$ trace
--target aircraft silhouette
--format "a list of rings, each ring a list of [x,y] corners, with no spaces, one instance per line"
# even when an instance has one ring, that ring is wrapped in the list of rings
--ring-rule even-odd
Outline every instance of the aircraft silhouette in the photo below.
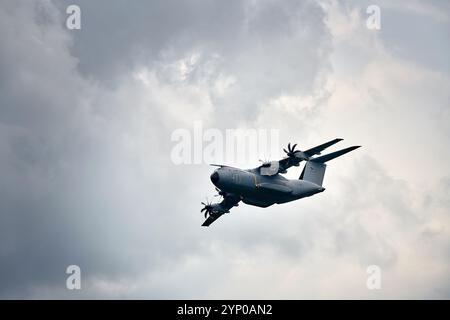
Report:
[[[265,162],[257,168],[245,170],[224,165],[211,164],[219,167],[210,176],[211,182],[216,186],[216,190],[223,199],[220,203],[200,203],[204,206],[201,210],[206,219],[201,226],[208,226],[224,214],[229,212],[232,207],[237,206],[240,201],[246,204],[266,208],[276,203],[280,204],[311,196],[326,190],[322,185],[326,167],[326,162],[356,149],[361,146],[352,146],[323,156],[312,157],[319,154],[325,149],[344,139],[335,139],[305,151],[295,150],[297,144],[288,144],[287,150],[283,149],[287,156],[280,161]],[[293,166],[299,166],[301,161],[306,161],[305,165],[299,179],[288,179],[281,175]]]

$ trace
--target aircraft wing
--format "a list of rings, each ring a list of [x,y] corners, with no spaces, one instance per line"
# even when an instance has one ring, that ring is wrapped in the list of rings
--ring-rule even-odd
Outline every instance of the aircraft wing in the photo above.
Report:
[[[220,217],[223,213],[216,212],[218,213],[213,213],[209,215],[207,219],[206,219],[202,225],[203,226],[207,227]]]
[[[227,193],[223,198],[222,202],[214,204],[211,204],[211,212],[207,218],[202,225],[207,227],[224,214],[229,212],[230,209],[238,204],[241,200],[239,196],[233,194],[229,194]]]
[[[319,155],[322,151],[331,146],[343,140],[344,139],[337,138],[317,146],[309,149],[305,151],[295,151],[293,155],[285,158],[279,161],[278,162],[279,169],[277,173],[286,173],[287,169],[293,166],[298,166],[301,161],[306,160],[315,155]]]

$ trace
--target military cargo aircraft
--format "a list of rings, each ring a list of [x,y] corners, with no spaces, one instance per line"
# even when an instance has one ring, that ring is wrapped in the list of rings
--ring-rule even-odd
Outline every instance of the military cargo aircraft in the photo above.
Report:
[[[287,150],[283,149],[287,156],[279,161],[264,162],[257,168],[245,170],[224,165],[211,164],[218,167],[210,176],[211,181],[215,186],[219,196],[224,197],[220,203],[200,203],[204,206],[201,210],[206,219],[201,226],[208,226],[224,214],[227,213],[241,201],[246,204],[265,208],[275,204],[280,204],[311,196],[326,190],[322,185],[327,162],[356,149],[361,146],[353,146],[321,156],[313,157],[321,154],[323,150],[344,139],[335,139],[304,151],[296,150],[297,144],[288,144]],[[281,175],[287,172],[290,167],[299,165],[303,161],[307,161],[298,179],[288,179]]]

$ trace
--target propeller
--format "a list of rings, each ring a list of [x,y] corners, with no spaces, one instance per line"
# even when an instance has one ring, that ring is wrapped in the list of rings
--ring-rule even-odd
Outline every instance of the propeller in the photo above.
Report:
[[[295,157],[295,154],[302,151],[298,150],[295,150],[295,148],[297,144],[294,144],[291,148],[291,144],[289,142],[288,146],[288,150],[284,149],[283,150],[287,155],[289,157]]]
[[[207,203],[201,202],[202,206],[203,204],[204,206],[200,211],[200,212],[204,212],[204,215],[206,219],[207,217],[207,216],[212,214],[213,212],[213,207],[212,203],[208,202]]]

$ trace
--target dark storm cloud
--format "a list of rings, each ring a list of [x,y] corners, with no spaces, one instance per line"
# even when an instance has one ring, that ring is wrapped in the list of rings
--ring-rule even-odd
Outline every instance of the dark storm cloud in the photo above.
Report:
[[[184,168],[173,167],[170,163],[168,145],[162,145],[170,136],[170,128],[158,126],[158,115],[148,106],[152,118],[144,116],[148,136],[143,136],[149,149],[153,148],[157,153],[152,153],[151,166],[160,168],[152,173],[150,179],[139,177],[139,167],[132,166],[135,151],[119,141],[132,135],[128,126],[133,124],[133,103],[122,105],[110,90],[99,91],[103,84],[121,81],[125,70],[157,60],[162,51],[169,50],[177,60],[197,47],[206,46],[210,53],[218,53],[233,61],[224,63],[233,73],[240,49],[247,53],[246,60],[256,51],[251,47],[258,43],[271,52],[258,60],[263,69],[276,71],[277,67],[270,62],[278,49],[267,47],[280,35],[292,36],[293,30],[286,30],[281,22],[293,11],[289,6],[278,10],[269,3],[259,13],[256,6],[249,20],[242,2],[201,5],[196,2],[153,4],[135,2],[124,7],[122,2],[89,2],[78,3],[82,9],[82,31],[71,33],[64,29],[64,4],[58,3],[58,10],[49,2],[39,2],[31,5],[25,2],[5,2],[2,7],[2,40],[4,45],[0,51],[2,71],[1,84],[1,154],[2,186],[1,198],[2,218],[1,268],[3,297],[23,297],[32,292],[32,288],[64,285],[65,267],[71,263],[79,264],[88,276],[105,274],[109,279],[144,268],[148,271],[168,263],[181,262],[191,250],[202,250],[190,228],[180,228],[187,220],[193,229],[192,219],[180,214],[186,212],[183,203],[170,203],[169,199],[177,193],[170,181],[176,181],[178,190],[186,189],[198,168],[186,173]],[[274,25],[267,30],[270,35],[265,43],[265,33],[258,30],[268,21]],[[246,70],[240,75],[249,85],[251,81]],[[99,88],[84,77],[100,81]],[[145,241],[145,247],[136,246],[137,242]],[[177,182],[181,175],[187,179]],[[308,77],[315,77],[311,69]]]
[[[75,42],[72,51],[74,56],[78,57],[80,70],[84,73],[106,81],[115,79],[121,71],[126,73],[128,69],[145,62],[151,62],[160,56],[162,50],[171,49],[181,56],[193,48],[206,45],[229,50],[240,34],[244,21],[245,2],[241,1],[213,2],[207,2],[195,0],[177,1],[168,0],[163,2],[155,1],[134,1],[130,3],[123,1],[78,1],[77,4],[82,8],[83,20],[82,30],[74,35]],[[73,2],[65,1],[57,5],[62,9]]]
[[[330,48],[330,37],[323,22],[324,14],[319,5],[309,1],[266,1],[256,2],[246,1],[208,2],[190,0],[186,1],[138,1],[124,5],[122,1],[81,1],[77,3],[82,9],[82,29],[74,34],[74,41],[70,51],[78,60],[78,67],[83,75],[99,80],[105,85],[114,87],[126,73],[144,66],[152,69],[197,54],[199,59],[185,81],[196,84],[207,75],[211,87],[220,77],[229,76],[234,80],[231,94],[224,97],[211,92],[211,99],[215,106],[218,117],[227,119],[229,114],[240,113],[243,119],[253,118],[258,111],[258,105],[266,99],[283,92],[307,92],[311,89],[318,74],[327,65]],[[68,2],[60,5],[61,11]]]
[[[120,268],[121,259],[114,258],[123,250],[114,240],[128,237],[118,229],[112,231],[105,227],[105,222],[117,223],[114,212],[124,212],[117,202],[112,206],[111,201],[114,180],[96,185],[104,166],[110,165],[108,150],[109,139],[107,126],[100,129],[99,125],[83,106],[83,101],[88,93],[86,85],[75,69],[75,61],[68,53],[69,36],[60,27],[61,16],[49,3],[5,2],[1,11],[1,37],[4,44],[0,50],[2,71],[1,102],[1,160],[2,184],[0,198],[2,218],[1,229],[1,290],[4,297],[22,297],[28,294],[27,288],[40,285],[63,284],[65,267],[75,261],[94,273],[98,267],[103,270],[114,264],[114,269]],[[45,12],[45,24],[42,17]]]

